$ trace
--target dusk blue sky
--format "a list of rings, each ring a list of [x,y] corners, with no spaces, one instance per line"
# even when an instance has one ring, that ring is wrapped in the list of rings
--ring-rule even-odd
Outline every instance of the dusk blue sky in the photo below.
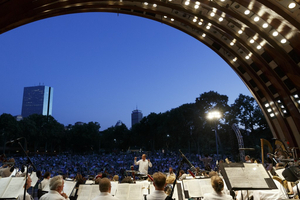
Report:
[[[193,103],[200,94],[212,90],[229,97],[229,104],[233,103],[240,93],[251,96],[250,92],[235,72],[212,50],[192,37],[167,25],[147,19],[123,14],[101,13],[80,13],[50,18],[31,23],[17,28],[0,35],[0,58],[1,62],[0,85],[0,114],[7,113],[14,115],[21,115],[23,88],[43,84],[54,88],[53,111],[53,117],[59,122],[65,125],[72,124],[78,121],[87,123],[91,121],[100,123],[102,130],[115,125],[119,119],[130,129],[131,125],[131,112],[137,107],[146,116],[152,112],[158,113],[167,111],[186,103]]]

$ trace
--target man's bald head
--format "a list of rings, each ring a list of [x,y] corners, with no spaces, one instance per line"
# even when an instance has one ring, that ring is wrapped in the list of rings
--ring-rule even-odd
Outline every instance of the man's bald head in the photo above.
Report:
[[[99,186],[100,192],[110,192],[111,188],[111,184],[109,179],[107,178],[102,178],[99,183]]]

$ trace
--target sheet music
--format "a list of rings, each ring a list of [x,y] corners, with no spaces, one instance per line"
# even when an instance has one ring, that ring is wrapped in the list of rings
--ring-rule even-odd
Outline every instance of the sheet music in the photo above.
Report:
[[[115,196],[118,188],[118,182],[112,181],[111,182],[111,193],[114,197]],[[98,187],[99,189],[99,186]]]
[[[32,172],[30,176],[32,181],[32,184],[31,182],[32,187],[36,187],[35,186],[38,180],[38,178],[36,174],[36,172]]]
[[[286,168],[282,169],[279,169],[275,171],[278,176],[283,180],[285,180],[284,175],[283,177],[282,173],[285,169]]]
[[[272,180],[262,164],[254,163],[244,163],[240,166],[236,165],[237,166],[228,165],[228,166],[224,164],[224,169],[227,175],[228,181],[229,181],[232,188],[240,189],[244,189],[247,188],[248,190],[255,189],[265,189],[276,188],[275,184],[270,186],[269,185]]]
[[[64,181],[64,188],[63,189],[64,193],[66,193],[69,197],[72,192],[76,184],[76,182],[72,181]]]
[[[123,184],[119,184],[117,189],[116,196],[118,198],[120,199],[118,200],[127,200],[127,198],[129,190],[129,183],[121,183]]]
[[[19,194],[24,188],[25,181],[25,177],[12,177],[11,182],[10,180],[9,184],[6,189],[2,196],[4,198],[17,198]]]
[[[93,189],[91,189],[90,199],[92,199],[99,195],[100,193],[99,185],[93,185],[89,186]]]
[[[208,193],[210,193],[214,191],[211,185],[211,180],[209,179],[194,179],[192,180],[184,180],[183,182],[185,191],[186,190],[188,190],[190,197],[203,197],[203,194]]]
[[[12,178],[13,177],[8,177],[4,178],[1,178],[0,181],[0,197],[2,197],[5,191],[5,190],[9,183]]]
[[[88,200],[90,199],[90,195],[92,190],[92,187],[89,187],[92,185],[82,185],[82,183],[79,187],[78,192],[78,196],[77,200]]]
[[[140,184],[131,184],[129,187],[128,199],[126,200],[143,200],[142,185]]]
[[[120,199],[121,200],[143,200],[142,185],[143,184],[132,184],[122,183],[124,184],[119,184],[118,187],[116,195],[116,197]]]

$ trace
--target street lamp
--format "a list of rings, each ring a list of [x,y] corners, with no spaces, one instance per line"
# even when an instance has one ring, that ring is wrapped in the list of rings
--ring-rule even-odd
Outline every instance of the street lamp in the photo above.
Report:
[[[219,158],[218,148],[217,135],[217,120],[221,118],[221,113],[218,111],[210,111],[212,112],[208,112],[207,118],[210,120],[214,120],[215,122],[215,128],[214,128],[216,140],[216,144],[217,156],[217,161]]]

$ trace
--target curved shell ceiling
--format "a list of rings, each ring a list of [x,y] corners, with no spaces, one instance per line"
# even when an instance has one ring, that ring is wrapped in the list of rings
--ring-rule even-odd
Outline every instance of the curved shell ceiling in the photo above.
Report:
[[[17,27],[37,20],[65,14],[85,12],[108,12],[129,14],[147,18],[167,24],[192,36],[209,47],[225,60],[245,83],[261,107],[267,119],[274,136],[282,140],[291,147],[300,147],[300,91],[300,31],[300,0],[201,0],[197,1],[191,0],[163,0],[139,1],[113,0],[109,1],[101,0],[40,0],[0,0],[0,34]]]

